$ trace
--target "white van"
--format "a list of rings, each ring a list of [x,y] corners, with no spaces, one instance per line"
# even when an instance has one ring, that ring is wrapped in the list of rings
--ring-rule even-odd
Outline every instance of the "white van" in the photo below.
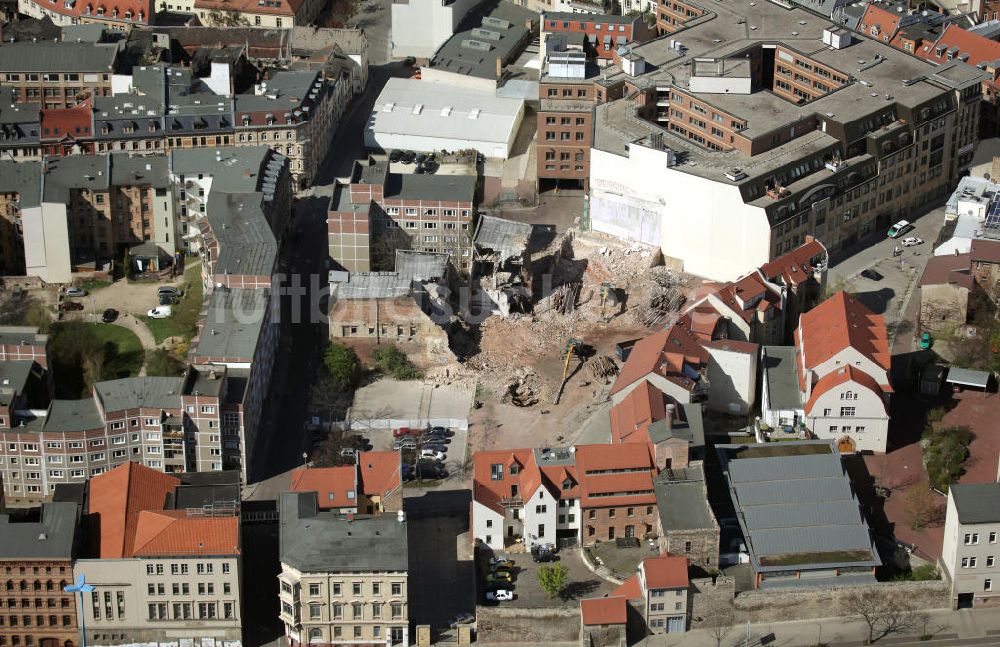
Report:
[[[889,228],[887,234],[889,238],[896,238],[913,228],[912,224],[905,220],[901,220]]]

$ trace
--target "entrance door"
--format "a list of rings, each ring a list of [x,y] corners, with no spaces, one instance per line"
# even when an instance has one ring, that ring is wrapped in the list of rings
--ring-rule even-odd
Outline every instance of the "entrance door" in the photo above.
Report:
[[[843,454],[853,454],[856,450],[856,445],[854,440],[849,436],[843,436],[838,440],[837,445],[838,451]]]
[[[614,540],[615,538],[615,527],[611,525],[608,529],[608,539],[610,540]]]
[[[633,525],[625,525],[625,538],[635,538],[635,529]]]
[[[685,628],[685,620],[683,616],[678,617],[674,617],[668,618],[667,631],[669,633],[679,633],[684,632]]]
[[[973,608],[974,604],[974,593],[963,593],[958,595],[957,604],[957,609],[969,609]]]

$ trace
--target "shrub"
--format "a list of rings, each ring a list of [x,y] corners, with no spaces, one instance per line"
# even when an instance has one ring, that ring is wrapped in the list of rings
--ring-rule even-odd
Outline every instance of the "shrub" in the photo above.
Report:
[[[974,436],[968,427],[949,427],[936,431],[929,428],[925,430],[921,443],[924,448],[923,463],[928,475],[932,487],[946,493],[951,484],[957,481],[963,471],[962,467],[969,454],[968,447]]]
[[[337,387],[343,390],[351,389],[357,385],[361,375],[361,364],[355,352],[350,348],[341,344],[332,343],[327,349],[324,355],[324,363],[331,377],[336,383]]]
[[[388,344],[377,348],[372,352],[372,358],[381,372],[398,380],[410,380],[423,378],[423,374],[408,358],[404,352],[394,345]]]

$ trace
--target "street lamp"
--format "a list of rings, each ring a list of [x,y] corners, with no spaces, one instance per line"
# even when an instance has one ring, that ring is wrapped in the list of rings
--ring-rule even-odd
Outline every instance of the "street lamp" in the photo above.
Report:
[[[81,639],[81,647],[86,647],[86,636],[84,602],[83,595],[94,591],[96,587],[85,583],[85,574],[80,574],[77,579],[75,584],[69,585],[64,587],[64,592],[75,593],[79,593],[80,603]]]

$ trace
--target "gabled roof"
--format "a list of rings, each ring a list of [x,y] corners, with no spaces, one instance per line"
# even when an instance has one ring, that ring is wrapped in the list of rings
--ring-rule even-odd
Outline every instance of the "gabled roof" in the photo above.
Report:
[[[531,449],[517,449],[480,452],[475,453],[473,459],[473,500],[502,513],[501,500],[512,496],[512,484],[517,486],[519,496],[524,500],[529,499],[542,484],[542,478]],[[492,466],[497,464],[503,465],[502,479],[493,479],[491,474]],[[511,474],[510,465],[517,465],[517,474]]]
[[[700,377],[698,372],[701,367],[707,364],[709,357],[707,352],[702,346],[699,338],[690,330],[691,320],[690,315],[686,315],[671,326],[639,340],[633,347],[616,381],[611,390],[611,394],[617,393],[652,373],[656,374],[686,389],[694,389],[697,385]]]
[[[139,513],[145,510],[163,511],[166,498],[181,482],[176,478],[131,461],[106,473],[92,478],[90,482],[89,514],[95,515],[99,525],[96,557],[113,559],[131,557],[134,553]]]
[[[649,424],[665,417],[665,396],[655,387],[646,380],[642,385],[634,389],[620,402],[612,407],[610,412],[611,430],[611,435],[613,443],[632,442],[648,442],[649,438],[645,432]]]
[[[934,44],[925,43],[917,52],[918,56],[930,61],[940,63],[950,60],[960,60],[961,55],[968,54],[967,64],[975,66],[981,63],[992,63],[1000,58],[1000,43],[989,39],[964,29],[956,24],[948,24]],[[952,50],[952,58],[948,57],[948,50]]]
[[[970,254],[947,254],[931,257],[928,261],[923,274],[919,282],[919,286],[944,285],[952,284],[969,289],[973,288],[973,281],[970,271]],[[1000,243],[996,246],[1000,251]]]
[[[358,496],[357,467],[353,465],[330,467],[302,467],[293,471],[289,491],[296,492],[317,492],[318,507],[322,510],[334,508],[356,508]]]
[[[621,596],[631,601],[641,599],[643,595],[637,572],[631,576],[622,584],[612,591],[611,596]]]
[[[687,588],[689,584],[688,571],[688,560],[683,557],[667,553],[657,556],[644,559],[640,567],[644,574],[646,589],[675,588]]]
[[[888,372],[890,368],[890,357],[887,332],[883,316],[875,314],[853,296],[840,291],[811,310],[801,315],[796,341],[804,348],[804,368],[810,370],[828,360],[846,348],[851,347]]]
[[[1000,241],[981,239],[977,238],[972,240],[970,250],[970,261],[975,262],[1000,263]]]
[[[581,600],[581,613],[582,621],[585,626],[612,625],[625,624],[627,620],[627,602],[625,597],[615,596],[616,597],[595,598]]]
[[[383,497],[401,487],[401,453],[397,451],[372,451],[359,453],[358,466],[360,471],[361,487],[366,496],[378,496]]]
[[[879,6],[873,2],[869,4],[858,25],[858,30],[870,36],[875,37],[883,42],[888,42],[895,34],[901,20],[902,15],[885,9]],[[874,26],[878,28],[877,35],[871,35],[871,29]]]
[[[786,253],[763,265],[760,269],[763,275],[770,281],[775,281],[780,277],[782,283],[791,286],[795,286],[812,278],[812,273],[815,267],[813,261],[818,257],[822,260],[827,256],[827,250],[823,244],[814,239]]]
[[[154,557],[200,555],[234,555],[240,553],[239,542],[239,516],[235,515],[220,517],[190,517],[185,510],[171,510],[167,511],[141,511],[138,516],[134,556]]]

